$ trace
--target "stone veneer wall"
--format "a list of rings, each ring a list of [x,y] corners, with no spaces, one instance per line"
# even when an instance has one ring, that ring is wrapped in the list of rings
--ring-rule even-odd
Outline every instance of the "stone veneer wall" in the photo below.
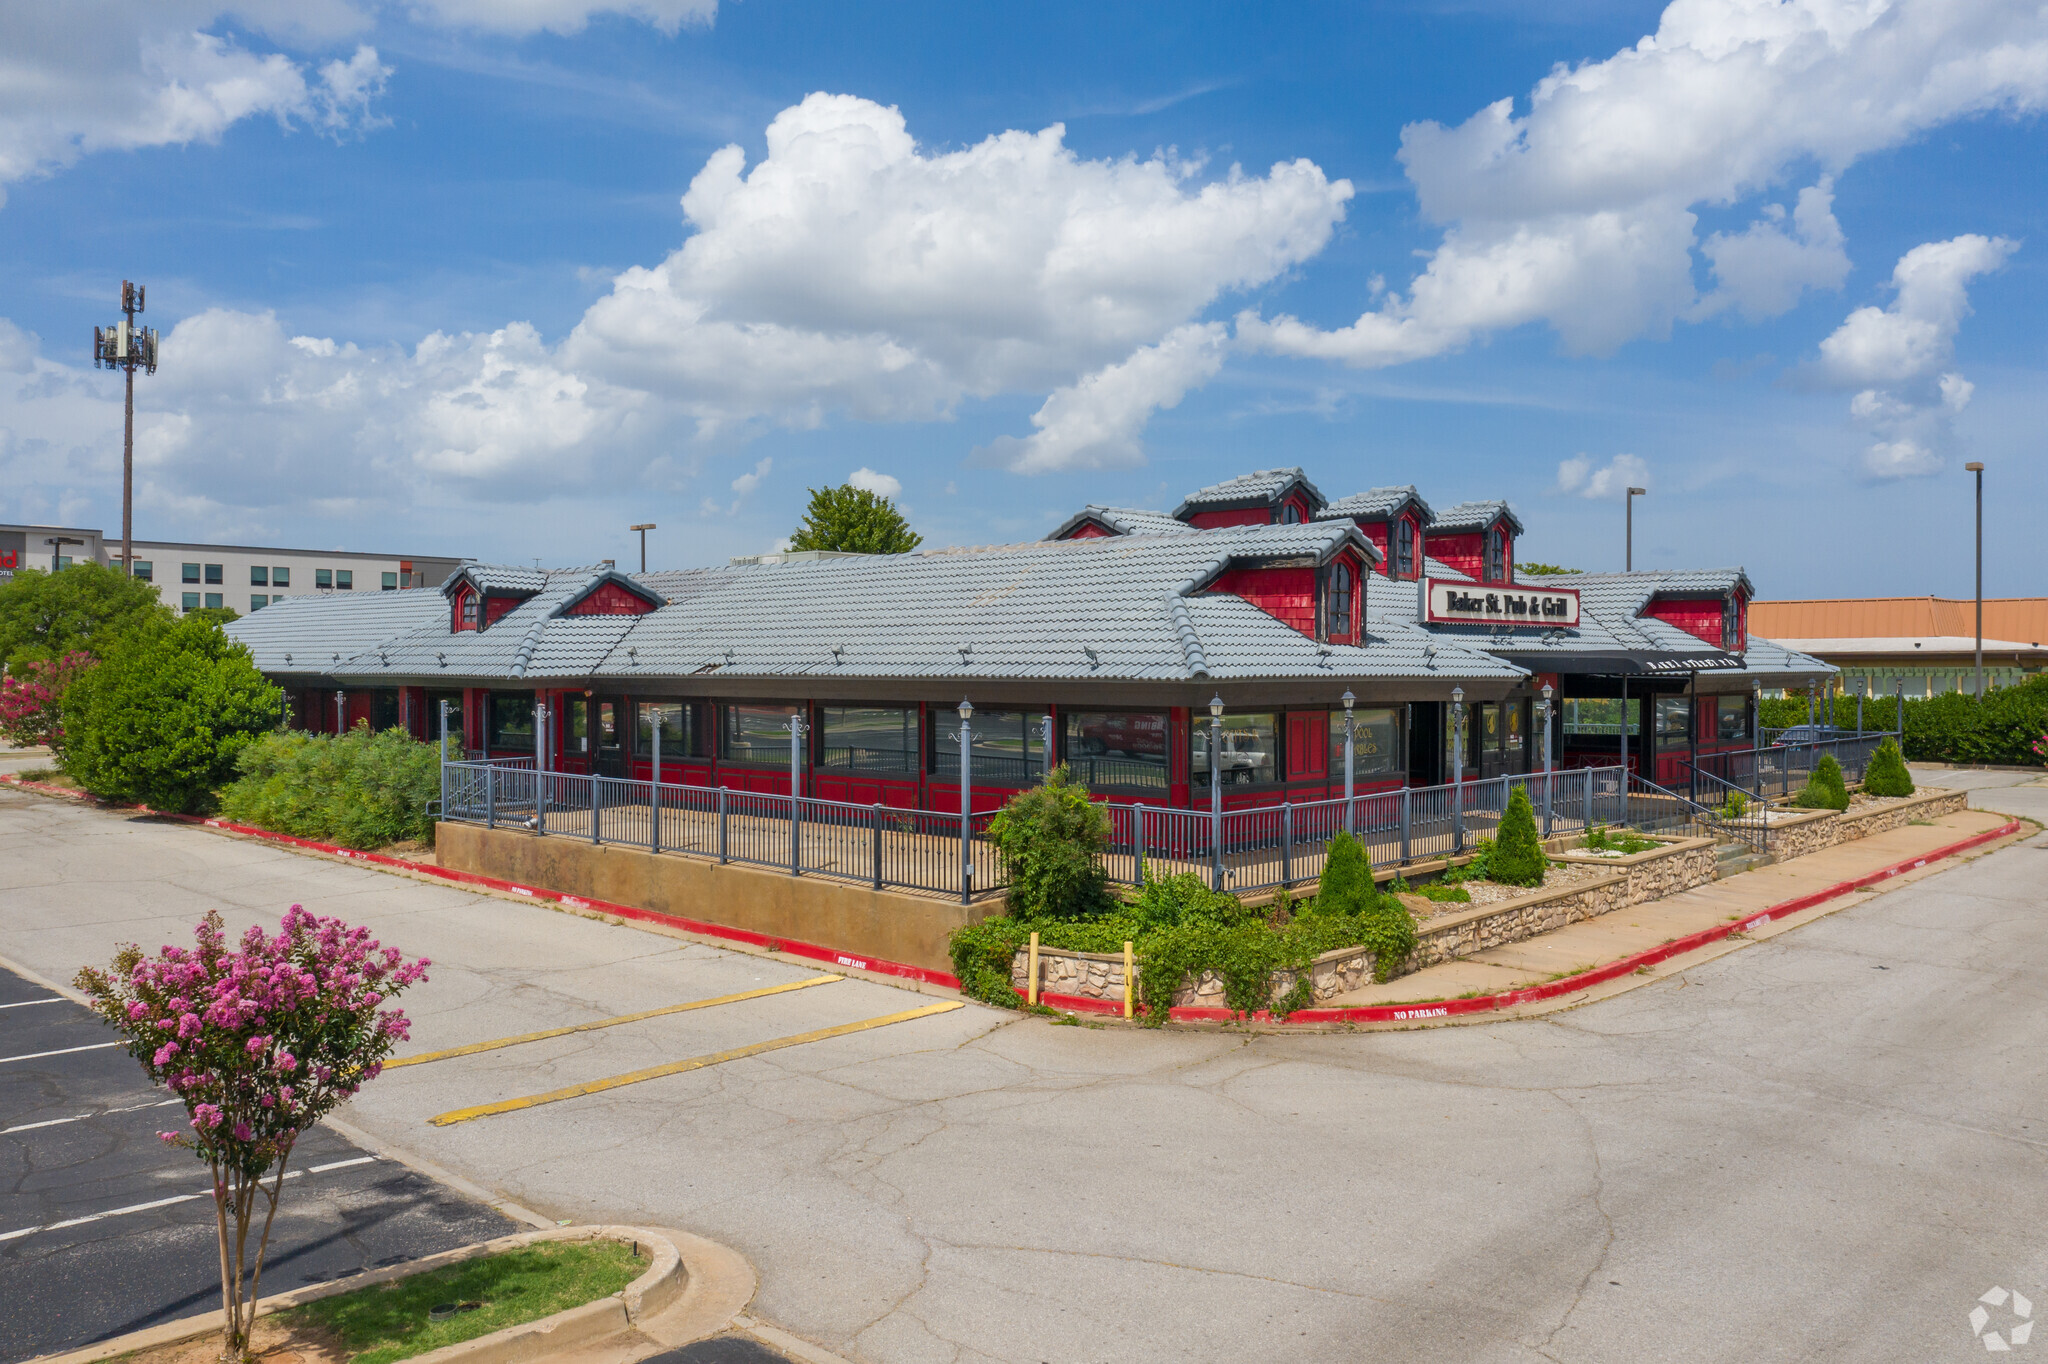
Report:
[[[1929,788],[1898,804],[1864,811],[1820,811],[1769,827],[1767,846],[1775,860],[1783,860],[1902,827],[1917,819],[1926,819],[1967,809],[1967,791]]]
[[[1418,926],[1418,943],[1408,969],[1418,969],[1521,940],[1573,923],[1709,882],[1715,871],[1714,843],[1690,838],[1668,843],[1665,847],[1618,859],[1562,854],[1560,860],[1612,869],[1612,875],[1564,890],[1540,891],[1431,920]],[[1040,948],[1040,993],[1120,1001],[1124,990],[1122,954],[1082,953]],[[1308,965],[1314,1001],[1322,1003],[1372,982],[1373,956],[1365,947],[1348,947],[1320,956]],[[1207,971],[1175,992],[1174,1006],[1223,1007],[1223,981]],[[1013,957],[1012,986],[1022,991],[1028,984],[1028,948]],[[1273,998],[1279,999],[1293,988],[1300,973],[1282,970],[1272,975]]]

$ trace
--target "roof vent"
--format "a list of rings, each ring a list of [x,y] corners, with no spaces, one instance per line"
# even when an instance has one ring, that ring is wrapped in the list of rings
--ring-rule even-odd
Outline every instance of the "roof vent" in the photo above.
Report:
[[[1319,644],[1316,651],[1318,658],[1318,667],[1327,667],[1329,659],[1334,651],[1326,644]]]
[[[445,668],[446,662],[445,652],[437,651],[435,656],[439,665]]]
[[[846,650],[844,644],[836,644],[831,647],[830,651],[835,665],[839,664],[843,661],[842,656]]]
[[[736,651],[729,646],[724,655],[726,665],[730,666],[734,663],[736,656]]]
[[[637,666],[637,646],[633,646],[629,645],[627,651],[630,660],[634,666]]]
[[[1439,651],[1436,643],[1432,642],[1425,645],[1422,652],[1424,657],[1425,663],[1429,668],[1434,669],[1437,655]]]
[[[339,662],[340,656],[337,650],[337,652],[332,653],[331,658],[333,662]]]
[[[1091,671],[1100,667],[1100,661],[1097,652],[1092,646],[1083,646],[1083,653],[1088,660]]]
[[[964,668],[968,664],[972,649],[972,644],[963,644],[957,647],[960,655],[961,664]]]
[[[284,660],[288,667],[292,662],[292,653],[288,651],[284,655]]]

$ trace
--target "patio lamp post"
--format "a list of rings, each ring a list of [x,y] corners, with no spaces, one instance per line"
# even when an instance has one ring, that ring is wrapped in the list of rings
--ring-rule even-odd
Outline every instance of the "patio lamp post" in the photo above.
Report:
[[[1223,883],[1221,779],[1220,774],[1221,726],[1225,707],[1219,695],[1213,697],[1209,707],[1210,715],[1209,770],[1211,794],[1212,872],[1212,888],[1221,891]]]
[[[1055,765],[1055,747],[1054,716],[1048,712],[1042,718],[1043,768],[1045,781],[1049,784]]]
[[[345,691],[338,688],[335,694],[337,709],[337,718],[336,735],[340,736],[346,734],[347,730],[345,704]]]
[[[1855,687],[1857,706],[1857,735],[1860,741],[1864,730],[1864,702],[1868,681],[1867,677],[1859,676],[1855,682]]]
[[[1344,764],[1345,825],[1347,833],[1355,834],[1354,798],[1355,752],[1355,696],[1348,690],[1340,697],[1343,706],[1345,731]]]
[[[803,738],[809,728],[800,709],[791,715],[788,725],[790,737],[790,795],[791,809],[790,828],[791,832],[790,863],[792,876],[801,874],[800,835],[803,761]]]
[[[1463,742],[1464,692],[1462,686],[1454,686],[1452,693],[1452,751],[1454,802],[1454,850],[1462,851],[1464,834],[1462,817],[1463,813]]]
[[[1541,697],[1543,732],[1542,753],[1544,778],[1544,832],[1546,837],[1550,836],[1553,822],[1552,807],[1552,773],[1553,763],[1551,730],[1552,724],[1554,686],[1546,682],[1541,689]]]
[[[535,779],[535,803],[534,823],[537,835],[545,835],[546,799],[547,746],[549,709],[545,702],[537,700],[534,709]]]
[[[1904,698],[1903,694],[1904,682],[1902,676],[1895,679],[1896,721],[1896,727],[1899,746],[1903,752],[1904,723]]]
[[[1762,682],[1760,678],[1753,678],[1752,687],[1750,732],[1752,747],[1760,751],[1751,758],[1752,778],[1752,793],[1757,799],[1762,800],[1763,768],[1761,758],[1761,720]]]
[[[447,750],[449,703],[445,698],[438,703],[439,721],[440,809],[442,818],[447,818],[448,793]]]
[[[971,719],[974,709],[969,699],[964,697],[957,709],[960,721],[959,732],[960,754],[960,820],[961,886],[962,904],[970,900],[972,891],[971,820]]]

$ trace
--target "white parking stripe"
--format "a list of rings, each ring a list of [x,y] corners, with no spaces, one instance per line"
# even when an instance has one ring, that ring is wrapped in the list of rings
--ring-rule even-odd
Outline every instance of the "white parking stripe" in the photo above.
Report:
[[[51,997],[0,1004],[0,1009],[4,1009],[59,1002],[64,1002],[62,996],[51,996]]]
[[[7,1057],[0,1057],[0,1064],[48,1057],[120,1046],[125,1044],[117,1041],[102,1043]]]
[[[12,1126],[0,1130],[0,1135],[16,1133],[67,1124],[115,1114],[137,1111],[166,1106],[181,1105],[184,1101],[177,1099],[171,1099],[159,1102],[107,1109],[99,1112]]]
[[[174,1196],[35,1226],[0,1233],[0,1243],[39,1233],[72,1227],[115,1217],[212,1197],[210,1190]],[[307,1174],[316,1174],[376,1162],[378,1157],[362,1156],[310,1167],[304,1170],[289,1170],[283,1177],[288,1180]]]

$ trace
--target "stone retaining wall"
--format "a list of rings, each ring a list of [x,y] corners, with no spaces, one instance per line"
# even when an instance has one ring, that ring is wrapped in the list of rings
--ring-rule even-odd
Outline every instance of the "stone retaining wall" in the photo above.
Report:
[[[1600,858],[1563,853],[1560,860],[1612,869],[1608,876],[1561,890],[1542,890],[1419,923],[1417,947],[1407,966],[1410,971],[1518,941],[1573,923],[1706,883],[1714,874],[1714,843],[1705,839],[1658,840],[1665,846],[1623,858]],[[1124,988],[1122,954],[1082,953],[1040,948],[1040,993],[1122,1002]],[[1313,960],[1308,968],[1314,1001],[1319,1004],[1368,984],[1373,980],[1372,953],[1362,946],[1337,949]],[[1224,981],[1211,971],[1183,983],[1173,1001],[1176,1006],[1223,1007]],[[1276,1001],[1293,989],[1301,973],[1289,970],[1272,973],[1272,996]],[[1028,983],[1028,949],[1021,949],[1013,959],[1013,987],[1025,991]]]
[[[1926,819],[1967,809],[1967,791],[1928,787],[1899,804],[1858,811],[1817,811],[1769,826],[1766,845],[1774,860],[1784,860],[1905,826],[1918,819]]]

